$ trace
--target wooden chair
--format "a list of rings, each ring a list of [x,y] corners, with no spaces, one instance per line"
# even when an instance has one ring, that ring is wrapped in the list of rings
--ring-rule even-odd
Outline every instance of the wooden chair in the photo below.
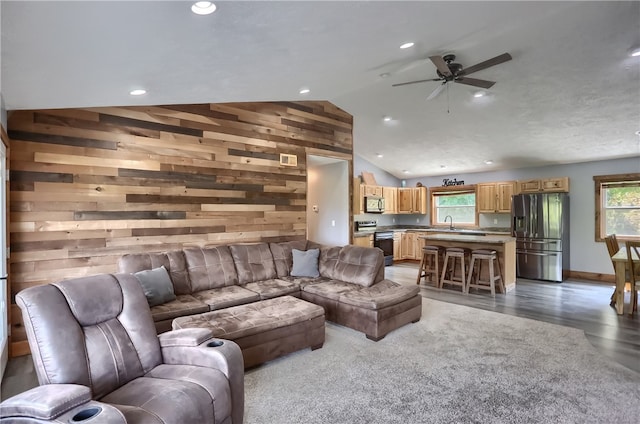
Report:
[[[630,276],[631,292],[631,306],[632,304],[631,317],[637,312],[638,300],[638,293],[640,290],[640,260],[634,261],[634,258],[640,258],[640,241],[626,241],[626,247],[628,264],[628,268]]]
[[[608,251],[610,258],[612,258],[619,250],[620,248],[615,234],[611,234],[604,238]],[[616,288],[611,297],[610,306],[615,306]],[[615,272],[615,264],[612,259],[611,260]]]

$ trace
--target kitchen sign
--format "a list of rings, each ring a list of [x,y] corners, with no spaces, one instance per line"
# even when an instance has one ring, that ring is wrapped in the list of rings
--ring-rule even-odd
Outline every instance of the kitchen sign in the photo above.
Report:
[[[452,179],[442,179],[443,183],[442,185],[443,187],[452,186],[465,185],[464,180],[460,180],[459,182],[456,178]]]

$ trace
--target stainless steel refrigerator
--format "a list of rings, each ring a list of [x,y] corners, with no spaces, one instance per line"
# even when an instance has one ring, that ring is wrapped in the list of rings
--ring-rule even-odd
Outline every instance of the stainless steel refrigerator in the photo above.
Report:
[[[518,277],[559,282],[563,281],[563,271],[567,272],[569,268],[569,198],[567,193],[545,193],[543,194],[524,194],[514,195],[512,199],[512,232],[516,240],[516,272]]]

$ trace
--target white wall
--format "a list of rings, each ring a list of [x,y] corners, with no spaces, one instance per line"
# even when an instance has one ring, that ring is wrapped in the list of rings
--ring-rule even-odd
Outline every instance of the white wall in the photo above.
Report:
[[[349,188],[349,182],[351,178],[347,161],[342,160],[335,163],[323,165],[308,165],[307,172],[308,189],[307,194],[307,238],[318,243],[330,245],[344,245],[349,244],[349,209],[350,205]],[[312,210],[317,205],[317,211]]]

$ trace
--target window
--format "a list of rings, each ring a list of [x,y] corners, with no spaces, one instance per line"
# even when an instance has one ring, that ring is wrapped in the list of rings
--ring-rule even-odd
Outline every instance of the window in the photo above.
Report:
[[[441,224],[445,224],[445,218],[450,216],[454,224],[477,225],[476,202],[476,194],[475,187],[471,188],[467,186],[463,188],[453,189],[451,187],[431,188],[432,203],[431,220],[433,225]],[[446,223],[450,223],[448,219]]]
[[[596,241],[602,241],[606,235],[615,234],[620,239],[640,239],[640,174],[622,174],[618,175],[595,176],[596,210]]]

